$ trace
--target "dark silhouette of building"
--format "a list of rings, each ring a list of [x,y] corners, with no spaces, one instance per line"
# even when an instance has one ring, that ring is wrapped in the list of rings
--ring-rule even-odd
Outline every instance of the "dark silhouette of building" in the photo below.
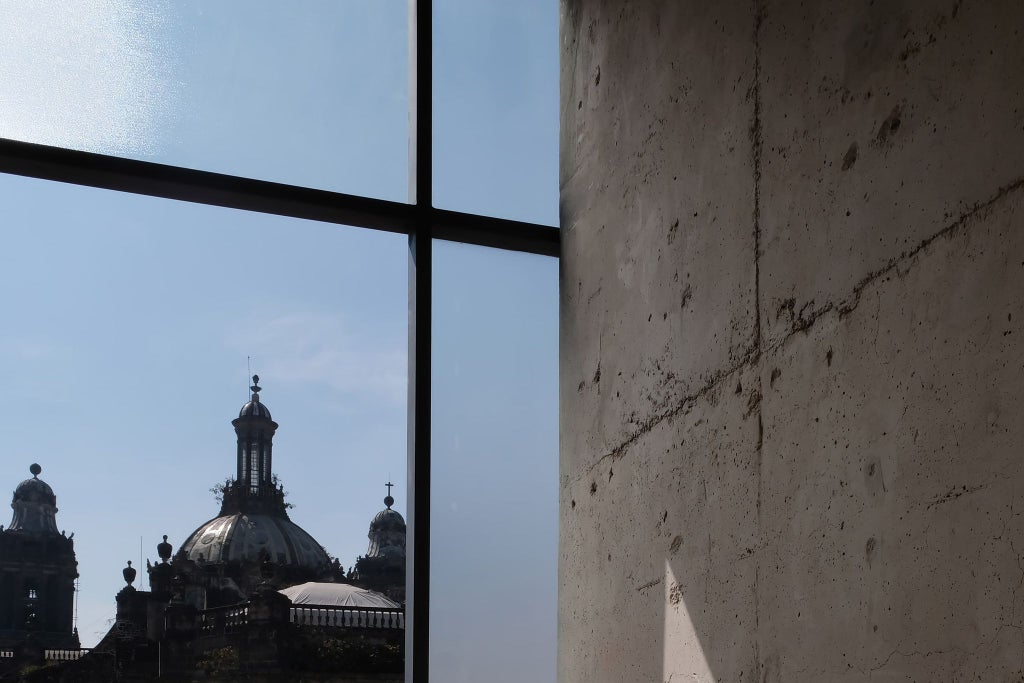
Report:
[[[298,674],[315,681],[400,681],[404,670],[405,521],[393,507],[389,482],[385,506],[370,522],[368,551],[347,573],[316,539],[290,520],[284,491],[272,472],[273,439],[278,427],[260,398],[259,376],[253,376],[252,395],[232,423],[237,437],[236,476],[214,489],[222,496],[219,513],[192,532],[175,552],[166,534],[157,546],[158,563],[147,562],[149,591],[134,587],[138,572],[130,563],[122,571],[126,586],[116,595],[116,623],[94,649],[82,651],[72,625],[76,568],[72,540],[56,530],[56,498],[48,485],[38,479],[39,465],[32,465],[33,478],[22,482],[14,493],[12,524],[0,537],[0,678],[37,662],[51,665],[32,673],[32,681],[72,681],[227,680],[258,674],[261,681],[291,681]]]
[[[359,680],[398,681],[402,678],[404,638],[405,523],[389,494],[370,526],[368,551],[348,574],[317,540],[289,519],[283,488],[272,473],[273,438],[279,426],[260,399],[259,376],[253,376],[252,396],[232,422],[237,438],[236,477],[216,488],[222,496],[220,513],[191,532],[175,553],[166,535],[157,547],[159,562],[147,564],[150,591],[135,589],[136,571],[129,562],[123,573],[127,585],[118,593],[115,625],[89,656],[71,664],[70,668],[107,667],[103,670],[124,680],[166,679],[187,681],[200,674],[207,680],[221,680],[258,672],[263,680],[289,680],[297,672],[313,675],[317,681],[349,681],[351,675],[370,676]]]
[[[272,473],[273,438],[278,426],[267,407],[259,398],[258,376],[253,376],[252,395],[232,424],[237,436],[236,477],[221,486],[222,504],[218,516],[202,524],[186,538],[172,560],[184,603],[203,609],[235,604],[246,599],[258,589],[268,587],[276,589],[309,581],[345,581],[340,562],[332,559],[318,541],[289,519],[283,488]],[[157,584],[161,585],[161,577],[156,575]]]
[[[366,555],[357,559],[353,577],[354,581],[370,589],[384,594],[393,600],[405,604],[406,524],[401,514],[391,508],[395,500],[390,494],[390,488],[394,485],[388,482],[388,494],[384,500],[386,508],[376,514],[371,522],[368,533],[369,543]]]
[[[75,581],[78,576],[73,538],[58,530],[56,522],[57,507],[55,494],[50,486],[38,477],[42,467],[32,463],[30,470],[32,477],[21,482],[14,491],[12,503],[13,515],[8,529],[0,528],[0,670],[10,669],[28,662],[42,661],[45,650],[79,649],[78,635],[73,625],[74,613]]]

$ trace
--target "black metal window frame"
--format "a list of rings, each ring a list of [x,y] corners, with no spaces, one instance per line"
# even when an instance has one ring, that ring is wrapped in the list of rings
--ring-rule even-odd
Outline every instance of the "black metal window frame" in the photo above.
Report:
[[[409,0],[410,72],[410,202],[402,203],[253,179],[0,138],[0,173],[4,173],[188,202],[405,234],[409,244],[408,473],[408,528],[406,644],[406,681],[427,682],[429,673],[430,546],[432,242],[437,239],[556,257],[560,254],[560,231],[555,227],[436,208],[432,204],[433,0]]]

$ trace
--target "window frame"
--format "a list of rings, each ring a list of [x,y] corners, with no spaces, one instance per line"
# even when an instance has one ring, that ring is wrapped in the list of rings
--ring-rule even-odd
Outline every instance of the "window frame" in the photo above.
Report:
[[[437,239],[554,257],[560,257],[561,236],[558,227],[435,208],[433,200],[433,0],[409,0],[410,77],[409,96],[409,203],[403,203],[43,145],[0,138],[0,173],[9,174],[144,195],[407,235],[409,248],[408,431],[408,518],[406,644],[406,681],[426,683],[429,677],[431,404],[432,244]]]

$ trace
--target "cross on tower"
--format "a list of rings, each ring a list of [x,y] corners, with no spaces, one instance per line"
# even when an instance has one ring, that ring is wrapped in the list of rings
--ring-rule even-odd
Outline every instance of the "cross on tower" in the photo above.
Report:
[[[387,494],[389,497],[391,493],[391,488],[395,485],[389,481],[386,485],[387,489],[388,489]]]

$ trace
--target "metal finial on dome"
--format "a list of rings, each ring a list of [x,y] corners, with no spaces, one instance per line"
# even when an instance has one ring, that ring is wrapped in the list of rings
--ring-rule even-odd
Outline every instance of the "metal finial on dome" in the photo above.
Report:
[[[41,471],[41,467],[38,463],[34,463],[30,465],[30,471],[34,478],[37,478]]]
[[[250,388],[252,391],[252,401],[257,402],[259,401],[258,393],[263,389],[258,386],[259,378],[255,373],[252,377],[253,384]]]
[[[391,507],[394,503],[394,498],[390,495],[391,489],[395,485],[389,481],[386,485],[388,491],[387,495],[384,500],[387,509],[391,509]]]

